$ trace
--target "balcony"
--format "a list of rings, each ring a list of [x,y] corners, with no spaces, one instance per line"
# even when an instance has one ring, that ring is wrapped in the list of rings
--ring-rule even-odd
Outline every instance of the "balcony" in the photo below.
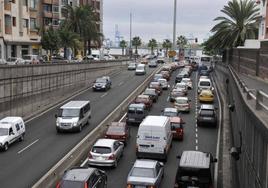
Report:
[[[7,11],[11,11],[11,3],[9,2],[5,2],[4,5],[4,9]]]
[[[59,19],[59,13],[53,13],[52,16],[53,19]]]
[[[43,4],[52,4],[52,0],[43,0]]]
[[[12,34],[12,27],[10,26],[5,26],[5,34]]]
[[[43,17],[50,18],[52,18],[52,14],[53,16],[52,12],[43,11]]]
[[[59,0],[52,0],[52,4],[55,5],[59,5]]]
[[[37,18],[38,14],[37,16],[37,10],[31,9],[30,10],[30,18]]]

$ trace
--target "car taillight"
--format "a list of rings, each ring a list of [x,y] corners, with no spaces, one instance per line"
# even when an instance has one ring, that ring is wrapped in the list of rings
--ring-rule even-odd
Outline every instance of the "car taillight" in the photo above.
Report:
[[[108,160],[114,160],[115,159],[115,155],[113,154],[110,156],[109,156]]]
[[[157,188],[154,186],[147,186],[147,188]]]
[[[60,182],[58,182],[56,186],[56,188],[60,188]]]
[[[88,157],[89,159],[93,157],[92,156],[90,152],[89,151]]]
[[[88,188],[88,186],[87,182],[85,182],[84,187],[84,188]]]
[[[124,139],[126,139],[126,134],[121,137]]]
[[[129,184],[128,183],[127,188],[132,188],[133,186]]]
[[[174,186],[174,188],[179,188],[179,187],[178,183],[175,183]]]

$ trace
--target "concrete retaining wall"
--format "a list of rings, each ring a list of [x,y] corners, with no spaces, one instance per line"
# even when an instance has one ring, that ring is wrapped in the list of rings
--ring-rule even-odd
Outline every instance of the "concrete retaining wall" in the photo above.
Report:
[[[77,64],[73,63],[67,64],[55,64],[33,65],[9,66],[2,66],[0,69],[0,118],[11,115],[20,116],[26,119],[41,111],[54,105],[58,102],[71,96],[75,93],[85,89],[91,86],[96,77],[100,76],[113,74],[121,70],[126,68],[127,61],[117,62],[95,63],[91,63]]]

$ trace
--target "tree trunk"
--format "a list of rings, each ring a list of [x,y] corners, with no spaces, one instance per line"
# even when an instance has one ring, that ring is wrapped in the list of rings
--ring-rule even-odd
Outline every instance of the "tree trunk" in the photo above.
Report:
[[[135,46],[135,54],[138,54],[137,46]]]
[[[91,39],[88,39],[88,54],[91,55]]]
[[[84,56],[87,56],[87,41],[85,39],[84,44]]]
[[[153,55],[153,47],[151,47],[151,55]]]
[[[67,47],[64,47],[64,58],[67,59]]]
[[[122,48],[122,57],[124,54],[124,48]]]

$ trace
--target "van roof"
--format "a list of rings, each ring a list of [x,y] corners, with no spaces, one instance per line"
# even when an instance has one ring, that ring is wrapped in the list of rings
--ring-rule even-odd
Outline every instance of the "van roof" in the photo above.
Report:
[[[193,168],[199,168],[206,169],[210,167],[210,154],[208,153],[197,151],[183,151],[180,161],[180,167]]]
[[[69,101],[69,102],[65,104],[62,106],[61,105],[61,109],[66,108],[75,109],[79,109],[86,105],[87,104],[91,102],[89,101]]]
[[[144,103],[140,103],[138,104],[131,104],[130,103],[129,108],[145,108],[145,104]]]
[[[202,81],[206,81],[211,82],[211,80],[207,78],[201,78],[200,77],[199,82]]]
[[[143,121],[140,126],[152,126],[163,127],[165,124],[169,119],[169,117],[163,116],[147,116]]]
[[[6,117],[0,120],[0,123],[4,124],[5,123],[15,123],[22,120],[22,118],[21,117],[13,116],[8,116],[10,117]]]

